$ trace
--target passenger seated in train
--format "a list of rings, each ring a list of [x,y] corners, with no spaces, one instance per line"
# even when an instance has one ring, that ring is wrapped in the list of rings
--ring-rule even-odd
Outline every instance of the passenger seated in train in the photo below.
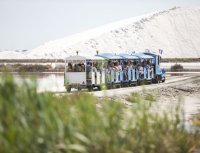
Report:
[[[109,73],[111,70],[111,63],[108,63],[107,66],[107,68],[106,68]]]
[[[84,64],[78,64],[77,67],[77,72],[85,72],[85,69],[84,66],[85,68]]]
[[[120,72],[121,70],[122,72],[122,66],[120,65],[118,59],[115,63],[115,67],[116,71]]]
[[[133,67],[133,65],[131,61],[129,60],[127,65],[128,67],[128,68],[132,69]]]
[[[82,72],[82,68],[81,64],[78,64],[77,69],[78,72]]]
[[[81,62],[82,72],[85,72],[85,65],[86,64],[82,63]]]
[[[86,72],[90,72],[92,68],[92,63],[91,62],[87,62],[86,68]]]
[[[93,63],[93,72],[95,72],[96,74],[97,70],[97,64],[95,63]]]
[[[95,85],[97,82],[97,64],[95,63],[93,63],[93,69],[95,80]]]
[[[150,77],[152,74],[152,68],[150,64],[150,61],[148,59],[147,64],[147,68],[148,68],[150,72]]]
[[[144,69],[142,65],[141,64],[140,62],[138,65],[139,76],[141,79],[144,75]]]
[[[110,77],[112,67],[111,69],[111,61],[108,61],[107,67],[106,70],[106,79],[107,81],[111,81],[111,75]]]
[[[72,64],[70,63],[68,63],[67,72],[73,72]]]
[[[87,79],[91,79],[91,73],[90,73],[92,69],[92,63],[91,62],[87,62],[86,69],[86,75]]]
[[[128,65],[126,61],[124,61],[123,74],[124,72],[124,80],[128,80]]]
[[[147,67],[150,68],[151,67],[150,62],[148,59],[147,63]]]
[[[116,63],[112,62],[111,65],[111,70],[116,71]]]

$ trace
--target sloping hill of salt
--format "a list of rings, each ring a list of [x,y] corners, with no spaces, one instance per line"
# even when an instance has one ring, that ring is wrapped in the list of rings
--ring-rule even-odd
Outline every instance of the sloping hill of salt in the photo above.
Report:
[[[45,44],[27,52],[21,53],[15,53],[15,58],[44,59],[62,59],[67,56],[76,54],[76,50],[82,55],[94,55],[98,49],[100,53],[101,52],[110,52],[117,53],[122,52],[143,51],[147,49],[154,51],[158,51],[158,49],[163,49],[163,58],[200,58],[200,8],[188,8],[176,7],[165,11],[153,13],[150,14],[132,18],[118,22],[110,24],[94,29],[87,31],[65,38],[45,43]],[[1,57],[6,58],[13,58],[10,51],[3,54],[0,52]]]

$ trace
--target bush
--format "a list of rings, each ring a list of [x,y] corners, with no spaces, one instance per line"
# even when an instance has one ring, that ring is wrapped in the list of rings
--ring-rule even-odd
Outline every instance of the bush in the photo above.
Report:
[[[11,72],[9,71],[14,72],[43,72],[54,71],[54,69],[49,65],[29,65],[17,64],[11,65],[13,64],[7,64],[6,66],[2,65],[0,65],[0,72],[7,72],[7,71]],[[59,68],[58,70],[60,70]]]
[[[6,66],[2,64],[0,64],[0,72],[5,71],[6,70]]]
[[[183,153],[192,152],[199,144],[199,133],[188,133],[185,128],[180,119],[178,111],[173,114],[161,113],[163,115],[158,115],[149,111],[151,101],[143,102],[143,98],[138,98],[134,108],[127,109],[121,102],[106,99],[100,103],[100,107],[95,106],[99,100],[89,94],[79,93],[63,96],[55,96],[54,94],[46,92],[42,93],[37,93],[36,87],[34,81],[30,82],[25,82],[19,85],[14,82],[12,77],[8,76],[3,76],[0,81],[0,152],[5,153],[53,153],[120,153],[170,153],[174,152],[179,153]]]
[[[183,71],[183,66],[180,64],[176,64],[172,66],[171,67],[171,72],[178,72]]]
[[[16,71],[23,72],[44,72],[52,69],[50,65],[20,65],[22,66],[18,66],[18,70]]]

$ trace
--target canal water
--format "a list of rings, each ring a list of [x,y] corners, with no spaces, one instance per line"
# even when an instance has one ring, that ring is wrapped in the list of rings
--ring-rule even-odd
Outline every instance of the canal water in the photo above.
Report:
[[[17,82],[21,82],[25,80],[29,80],[31,79],[35,81],[36,81],[37,87],[38,92],[42,92],[46,91],[53,92],[64,92],[66,91],[64,85],[64,74],[62,73],[33,73],[19,74],[15,73],[17,74],[13,74],[14,78]]]

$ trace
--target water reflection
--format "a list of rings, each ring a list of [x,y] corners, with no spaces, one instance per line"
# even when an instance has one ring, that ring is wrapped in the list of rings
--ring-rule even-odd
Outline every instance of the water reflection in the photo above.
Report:
[[[25,80],[33,79],[36,80],[37,88],[38,92],[48,91],[53,92],[65,92],[64,81],[64,74],[62,73],[49,73],[51,74],[43,73],[28,73],[24,74],[13,74],[14,77],[16,81],[20,83],[21,82]]]

